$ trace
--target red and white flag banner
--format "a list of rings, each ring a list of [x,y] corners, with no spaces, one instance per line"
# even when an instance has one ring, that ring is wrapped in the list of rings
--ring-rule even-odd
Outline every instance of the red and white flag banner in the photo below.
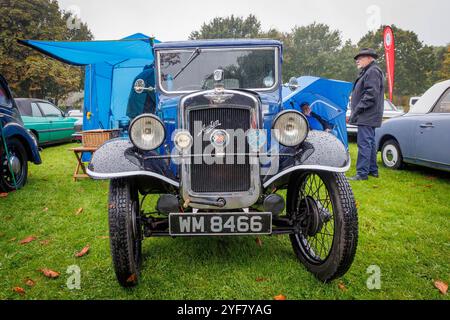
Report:
[[[389,92],[389,98],[392,103],[395,77],[395,43],[393,31],[391,27],[387,26],[384,30],[384,43],[386,63],[387,76]]]

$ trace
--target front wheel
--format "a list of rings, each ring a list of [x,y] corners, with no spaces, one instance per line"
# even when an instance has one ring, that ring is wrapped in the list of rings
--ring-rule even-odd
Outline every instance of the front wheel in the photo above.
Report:
[[[351,188],[344,174],[325,172],[302,172],[292,179],[288,189],[288,215],[294,223],[295,231],[290,237],[294,252],[302,264],[321,281],[328,282],[345,274],[349,269],[353,261],[356,252],[358,237],[358,222],[356,205]]]
[[[138,283],[142,258],[142,227],[140,215],[138,191],[131,185],[131,181],[126,179],[115,179],[110,182],[109,203],[109,218],[110,240],[110,246],[114,269],[119,283],[124,287],[130,287],[134,286]]]
[[[384,143],[381,150],[382,156],[382,161],[385,167],[396,170],[396,169],[400,169],[402,167],[403,159],[399,144],[394,140],[388,140],[388,141]]]
[[[27,153],[23,145],[17,138],[6,139],[9,155],[9,159],[5,151],[0,157],[0,190],[7,192],[22,188],[25,184],[27,180],[28,168],[28,160]],[[0,143],[4,143],[1,140]]]

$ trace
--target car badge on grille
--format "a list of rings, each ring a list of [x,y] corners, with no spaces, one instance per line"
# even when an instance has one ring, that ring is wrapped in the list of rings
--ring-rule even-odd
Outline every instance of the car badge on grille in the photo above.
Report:
[[[235,94],[219,92],[215,91],[215,92],[205,94],[204,96],[213,104],[221,104],[232,98],[234,95]]]
[[[222,148],[226,146],[230,140],[229,137],[228,133],[224,130],[217,130],[213,132],[211,136],[211,142],[214,146],[218,148]]]
[[[214,121],[210,121],[212,122],[208,125],[203,125],[202,128],[197,135],[199,138],[203,133],[206,134],[207,134],[211,132],[218,127],[222,125],[220,121],[218,120]]]

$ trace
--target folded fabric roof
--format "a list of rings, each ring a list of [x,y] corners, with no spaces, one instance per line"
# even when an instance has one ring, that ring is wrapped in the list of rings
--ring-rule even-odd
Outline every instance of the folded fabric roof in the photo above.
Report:
[[[346,125],[346,113],[352,88],[352,83],[342,81],[308,76],[297,78],[299,86],[298,90],[292,91],[284,86],[282,94],[284,107],[288,109],[293,108],[299,110],[302,103],[306,102],[310,104],[313,112],[314,112],[332,124],[338,138],[348,147],[348,141]]]
[[[27,40],[18,40],[19,43],[32,48],[42,53],[65,63],[78,66],[90,65],[100,63],[107,63],[113,65],[132,59],[144,59],[152,62],[154,59],[151,45],[152,39],[144,34],[138,33],[120,40],[94,41],[49,41]],[[154,39],[153,43],[158,43],[161,41]]]

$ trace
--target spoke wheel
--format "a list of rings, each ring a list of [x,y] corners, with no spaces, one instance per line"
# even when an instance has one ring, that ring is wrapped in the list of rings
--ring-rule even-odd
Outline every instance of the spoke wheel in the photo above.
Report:
[[[305,177],[299,190],[299,194],[297,198],[296,213],[293,217],[295,223],[298,227],[299,232],[295,234],[296,240],[307,258],[313,263],[321,263],[327,259],[332,247],[334,235],[334,222],[333,207],[328,190],[321,178],[316,174],[310,174]]]
[[[294,224],[295,232],[290,237],[293,248],[298,258],[316,277],[325,282],[330,281],[346,273],[350,267],[356,252],[358,233],[358,228],[356,207],[351,188],[343,174],[324,172],[302,172],[291,179],[288,191],[288,214]]]

